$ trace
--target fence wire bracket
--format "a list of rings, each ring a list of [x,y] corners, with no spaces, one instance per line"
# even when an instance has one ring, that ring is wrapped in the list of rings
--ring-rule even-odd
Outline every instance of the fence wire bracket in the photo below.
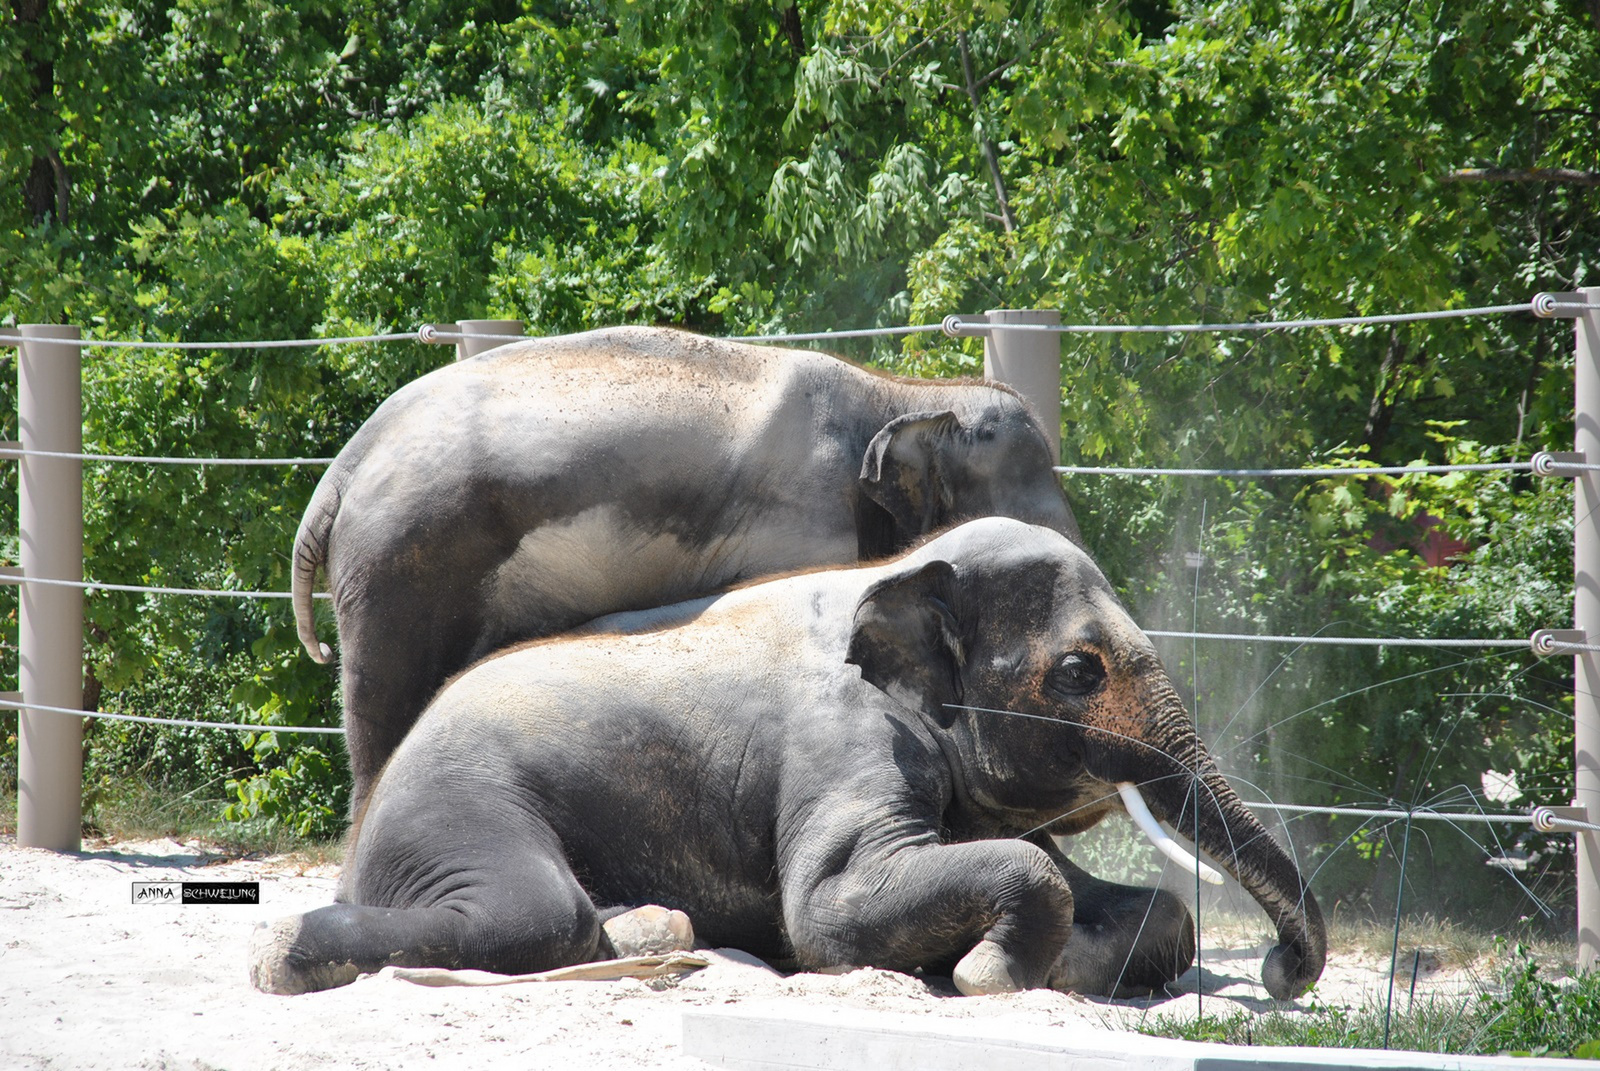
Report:
[[[1531,460],[1532,470],[1535,474],[1543,476],[1560,476],[1575,477],[1581,475],[1587,462],[1586,453],[1578,451],[1538,451]]]
[[[1594,307],[1589,304],[1589,296],[1583,291],[1571,292],[1542,292],[1535,295],[1531,304],[1535,315],[1544,318],[1576,319],[1583,315],[1586,308]]]
[[[1542,629],[1534,632],[1530,637],[1530,647],[1535,654],[1541,657],[1549,657],[1563,652],[1561,648],[1588,644],[1587,631],[1576,629]]]
[[[941,330],[946,336],[952,338],[986,336],[989,320],[987,314],[949,314],[941,321]]]
[[[1577,831],[1569,823],[1589,825],[1589,814],[1586,808],[1579,806],[1561,806],[1541,805],[1530,808],[1531,824],[1536,831],[1544,833]]]

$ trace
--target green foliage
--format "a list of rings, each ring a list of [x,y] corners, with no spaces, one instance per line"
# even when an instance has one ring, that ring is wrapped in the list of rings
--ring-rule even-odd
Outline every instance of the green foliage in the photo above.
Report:
[[[1564,986],[1540,975],[1540,967],[1522,944],[1517,944],[1499,968],[1498,987],[1479,995],[1478,1017],[1482,1023],[1478,1043],[1484,1052],[1521,1056],[1564,1057],[1600,1060],[1600,975],[1586,971]]]

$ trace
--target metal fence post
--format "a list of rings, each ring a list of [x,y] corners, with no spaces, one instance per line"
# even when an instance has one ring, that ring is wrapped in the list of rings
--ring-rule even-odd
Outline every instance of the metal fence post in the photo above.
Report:
[[[506,336],[503,341],[487,338],[462,338],[456,341],[457,360],[463,360],[496,347],[523,335],[524,327],[522,320],[459,320],[455,322],[456,329],[464,334]]]
[[[1575,450],[1589,463],[1600,463],[1600,287],[1588,287],[1558,298],[1591,306],[1585,310],[1569,310],[1575,318]],[[1600,640],[1600,472],[1587,470],[1576,473],[1574,499],[1574,623],[1591,644]],[[1586,820],[1593,823],[1600,814],[1600,652],[1578,651],[1574,658],[1575,804],[1586,812]],[[1578,967],[1585,970],[1600,966],[1600,836],[1588,830],[1577,835]]]
[[[1059,464],[1061,456],[1061,336],[1058,332],[993,330],[987,333],[985,343],[984,377],[1010,385],[1028,402],[1041,422],[1050,442],[1053,464]],[[1060,325],[1060,313],[1055,310],[1001,310],[988,310],[986,317],[989,324],[1015,324]]]
[[[23,580],[19,600],[19,677],[23,702],[79,710],[82,700],[83,590],[78,588],[26,583],[35,578],[82,581],[82,481],[80,460],[23,455],[19,462],[19,542]],[[82,747],[83,722],[78,716],[24,709],[19,717],[18,845],[75,852],[81,845]],[[23,450],[81,453],[81,331],[76,326],[22,325],[18,364],[18,420]]]

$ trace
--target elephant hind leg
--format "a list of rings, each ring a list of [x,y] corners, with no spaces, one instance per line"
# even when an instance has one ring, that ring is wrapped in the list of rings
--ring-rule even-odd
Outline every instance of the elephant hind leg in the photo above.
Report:
[[[1052,973],[1051,987],[1085,993],[1113,996],[1155,992],[1179,977],[1193,965],[1196,950],[1194,920],[1184,901],[1166,890],[1117,884],[1094,877],[1064,858],[1059,860],[1074,896],[1073,932]]]
[[[346,985],[385,966],[438,967],[520,974],[594,960],[600,941],[600,923],[594,907],[562,859],[534,857],[489,875],[487,883],[454,891],[447,905],[397,908],[338,903],[261,927],[252,938],[250,957],[251,982],[265,993],[296,994]]]

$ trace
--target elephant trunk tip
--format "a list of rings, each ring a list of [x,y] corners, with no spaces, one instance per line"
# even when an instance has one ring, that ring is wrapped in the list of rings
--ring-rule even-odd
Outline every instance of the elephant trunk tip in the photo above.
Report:
[[[1308,992],[1320,976],[1323,964],[1320,956],[1312,963],[1305,949],[1293,944],[1286,945],[1280,944],[1269,950],[1262,964],[1262,980],[1270,996],[1279,1001],[1292,1001]]]
[[[315,649],[310,652],[315,661],[322,664],[328,664],[332,659],[332,650],[328,644],[319,640],[315,645]]]

